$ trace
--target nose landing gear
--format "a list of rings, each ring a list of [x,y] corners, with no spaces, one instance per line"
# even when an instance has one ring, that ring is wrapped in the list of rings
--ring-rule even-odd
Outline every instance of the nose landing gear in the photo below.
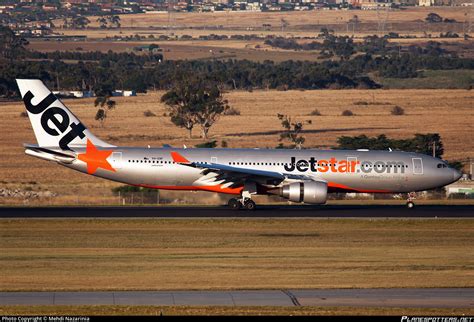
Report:
[[[416,192],[409,192],[408,195],[406,205],[408,209],[411,209],[415,207],[415,205],[414,201],[416,198]]]

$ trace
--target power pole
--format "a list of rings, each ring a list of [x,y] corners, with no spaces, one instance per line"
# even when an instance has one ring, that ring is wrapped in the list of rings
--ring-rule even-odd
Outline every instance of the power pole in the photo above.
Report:
[[[376,7],[377,18],[378,22],[377,27],[378,34],[383,36],[385,31],[385,27],[388,19],[390,6],[385,5],[382,9],[378,4]]]

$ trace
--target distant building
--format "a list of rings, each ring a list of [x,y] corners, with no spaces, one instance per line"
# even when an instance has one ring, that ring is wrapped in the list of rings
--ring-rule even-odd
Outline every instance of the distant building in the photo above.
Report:
[[[418,5],[421,6],[426,6],[424,7],[433,6],[434,4],[434,0],[419,0]]]
[[[462,182],[460,181],[447,186],[446,187],[446,192],[447,196],[448,196],[455,193],[458,194],[474,195],[474,184],[472,181],[468,181]]]
[[[363,10],[375,10],[378,8],[389,8],[393,6],[393,3],[391,2],[381,2],[370,0],[363,0],[360,4],[360,8]]]
[[[91,91],[53,91],[53,94],[59,96],[59,97],[72,98],[87,98],[95,96],[93,95],[95,94]]]
[[[112,96],[116,97],[119,96],[123,96],[127,97],[136,96],[136,91],[132,90],[114,90],[116,91],[112,92]]]

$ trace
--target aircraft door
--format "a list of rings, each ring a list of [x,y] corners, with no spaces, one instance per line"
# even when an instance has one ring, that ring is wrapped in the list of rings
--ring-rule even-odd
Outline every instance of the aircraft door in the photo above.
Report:
[[[415,174],[419,175],[423,174],[423,166],[422,159],[420,158],[412,158],[413,166],[413,174]]]
[[[348,172],[353,172],[353,173],[357,172],[357,157],[347,157],[347,166]]]
[[[111,158],[111,164],[113,168],[118,169],[122,167],[122,152],[113,152]]]
[[[211,163],[216,164],[217,164],[217,157],[211,157]]]

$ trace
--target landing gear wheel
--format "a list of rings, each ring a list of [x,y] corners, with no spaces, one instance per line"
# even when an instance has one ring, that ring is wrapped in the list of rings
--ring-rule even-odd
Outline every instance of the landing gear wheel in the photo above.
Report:
[[[408,209],[411,209],[415,207],[415,206],[414,202],[410,201],[408,201],[406,205]]]
[[[255,210],[256,206],[255,202],[250,199],[248,199],[247,201],[246,199],[244,206],[246,210]]]
[[[229,208],[236,210],[240,209],[242,205],[240,201],[238,199],[234,198],[233,198],[229,200],[228,203]]]

